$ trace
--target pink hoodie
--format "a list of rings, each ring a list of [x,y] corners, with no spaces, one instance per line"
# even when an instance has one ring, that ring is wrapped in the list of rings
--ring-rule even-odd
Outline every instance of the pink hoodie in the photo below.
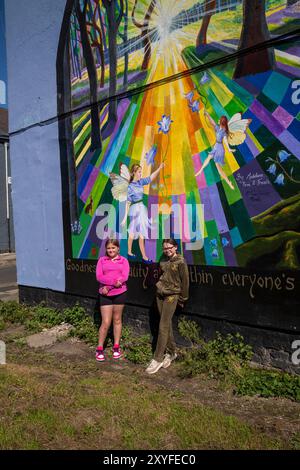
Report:
[[[100,284],[99,293],[101,293],[102,288],[105,286],[108,290],[108,296],[118,295],[127,291],[126,281],[128,280],[130,267],[127,259],[119,255],[114,261],[107,256],[100,257],[97,263],[96,270],[96,278]],[[114,287],[114,285],[118,280],[122,283],[121,287]]]

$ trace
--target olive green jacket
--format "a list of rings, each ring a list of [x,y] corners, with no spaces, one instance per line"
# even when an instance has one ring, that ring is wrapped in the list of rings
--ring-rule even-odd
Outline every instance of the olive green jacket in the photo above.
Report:
[[[160,262],[160,266],[162,273],[160,278],[156,285],[158,294],[164,296],[178,294],[179,296],[178,302],[183,303],[188,300],[189,294],[189,274],[187,265],[185,260],[182,255],[178,254],[173,258],[164,260]]]

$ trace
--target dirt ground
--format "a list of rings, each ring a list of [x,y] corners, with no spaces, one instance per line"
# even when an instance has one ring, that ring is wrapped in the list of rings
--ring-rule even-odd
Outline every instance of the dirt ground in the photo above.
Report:
[[[223,390],[216,381],[201,377],[187,379],[178,378],[178,364],[174,363],[167,369],[162,369],[157,373],[150,376],[146,374],[143,366],[135,365],[124,359],[119,362],[108,360],[104,363],[93,362],[94,358],[94,348],[75,338],[70,338],[56,342],[54,345],[37,349],[33,349],[21,343],[18,339],[27,334],[22,326],[13,326],[1,332],[0,336],[7,344],[7,366],[11,362],[18,365],[35,366],[41,366],[46,357],[50,358],[55,372],[55,364],[63,362],[78,366],[79,370],[86,371],[87,376],[94,376],[102,371],[106,373],[135,376],[141,385],[160,387],[167,390],[177,391],[191,397],[200,404],[222,412],[226,415],[231,415],[263,432],[271,437],[277,437],[288,443],[293,442],[293,448],[300,448],[300,404],[283,398],[240,397],[235,395],[229,390]]]

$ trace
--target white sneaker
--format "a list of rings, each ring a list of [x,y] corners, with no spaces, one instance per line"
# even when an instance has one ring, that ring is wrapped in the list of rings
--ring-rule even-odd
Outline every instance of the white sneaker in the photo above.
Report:
[[[177,358],[177,354],[175,353],[173,354],[167,353],[164,358],[162,365],[163,368],[166,368],[170,366],[172,361],[176,359]]]
[[[154,359],[152,359],[149,365],[146,369],[146,372],[149,374],[153,374],[157,372],[163,365],[163,362],[159,362]]]

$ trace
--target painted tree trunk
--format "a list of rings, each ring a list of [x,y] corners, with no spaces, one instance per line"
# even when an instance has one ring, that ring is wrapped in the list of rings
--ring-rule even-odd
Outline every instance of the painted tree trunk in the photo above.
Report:
[[[124,44],[125,48],[127,49],[128,33],[128,0],[125,0],[125,7],[124,26]],[[127,87],[128,81],[128,72],[129,58],[129,54],[127,50],[126,49],[125,53],[124,58],[124,72],[123,83],[124,87]]]
[[[74,0],[67,0],[63,22],[59,40],[56,68],[57,72],[57,98],[58,116],[67,115],[63,118],[59,118],[58,122],[59,136],[59,141],[61,154],[66,157],[62,161],[62,170],[63,174],[67,175],[66,184],[63,189],[63,197],[68,199],[70,208],[70,223],[73,224],[78,221],[79,216],[77,202],[77,181],[75,160],[73,144],[73,133],[71,108],[71,84],[69,43],[70,33],[70,20],[74,4]]]
[[[207,44],[207,32],[208,28],[213,12],[213,11],[216,7],[216,0],[206,0],[205,7],[205,12],[207,13],[203,18],[202,22],[201,27],[197,36],[196,43],[196,47]]]
[[[100,127],[99,111],[99,107],[97,103],[98,99],[97,88],[97,73],[93,54],[89,40],[86,25],[84,12],[81,11],[79,2],[76,2],[76,13],[79,25],[80,30],[83,54],[85,59],[89,81],[90,92],[91,114],[91,150],[99,149],[102,150],[102,143]]]
[[[108,23],[108,36],[109,58],[109,97],[113,97],[116,95],[117,87],[117,45],[116,41],[119,23],[117,20],[116,15],[115,0],[103,0],[103,4],[106,10],[107,17]],[[113,125],[117,122],[117,99],[110,99],[109,104],[108,124]]]
[[[144,25],[143,30],[141,36],[143,39],[144,53],[144,57],[142,65],[142,70],[147,70],[148,68],[151,57],[152,52],[151,47],[151,41],[149,37],[149,22],[151,18],[152,13],[156,5],[156,0],[152,0],[146,13],[144,20]]]
[[[239,50],[253,46],[264,42],[270,39],[270,35],[267,24],[265,8],[266,4],[265,0],[244,0],[243,7],[243,23],[239,46]],[[236,68],[234,74],[234,78],[242,77],[246,75],[259,73],[274,69],[275,67],[275,56],[273,48],[267,48],[251,54],[245,55],[238,58]]]

